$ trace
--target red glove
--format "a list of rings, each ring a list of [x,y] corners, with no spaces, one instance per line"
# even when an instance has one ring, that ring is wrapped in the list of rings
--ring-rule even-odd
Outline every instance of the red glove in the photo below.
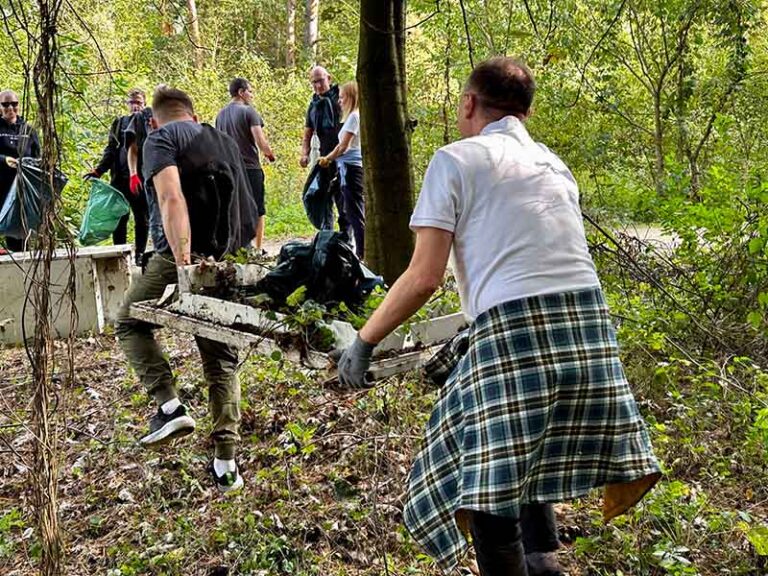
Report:
[[[130,176],[129,184],[129,188],[132,195],[137,196],[143,187],[140,179],[137,173]]]

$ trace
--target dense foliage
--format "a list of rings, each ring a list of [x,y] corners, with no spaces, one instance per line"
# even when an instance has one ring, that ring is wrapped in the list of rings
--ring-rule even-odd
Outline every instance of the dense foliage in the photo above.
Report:
[[[520,54],[537,76],[539,91],[529,130],[566,160],[579,182],[593,252],[617,322],[626,367],[668,477],[636,512],[608,528],[601,525],[591,500],[566,511],[576,541],[567,556],[573,574],[764,574],[768,555],[768,274],[768,145],[763,128],[768,122],[768,53],[765,5],[754,0],[524,0],[410,0],[408,46],[409,113],[418,122],[412,141],[418,182],[434,149],[455,138],[454,112],[463,81],[473,63],[493,54]],[[246,367],[244,396],[250,420],[245,423],[251,490],[236,505],[255,509],[239,516],[231,503],[215,503],[213,516],[198,481],[203,475],[190,450],[171,461],[152,461],[146,471],[128,467],[124,477],[138,481],[136,502],[116,504],[135,531],[108,527],[105,496],[118,498],[126,480],[116,479],[94,464],[138,457],[124,446],[136,430],[145,401],[132,383],[81,382],[74,403],[89,410],[88,389],[117,393],[119,408],[110,425],[88,434],[110,434],[106,444],[69,431],[71,441],[90,446],[82,463],[73,452],[65,480],[73,486],[72,539],[96,538],[107,552],[73,551],[75,562],[103,574],[185,573],[184,558],[196,558],[208,568],[219,560],[250,574],[380,573],[387,553],[396,573],[434,573],[398,527],[399,490],[429,405],[414,379],[391,381],[377,391],[353,397],[334,412],[329,398],[304,376],[266,358]],[[297,163],[309,88],[310,51],[300,47],[295,66],[286,66],[287,6],[286,0],[197,0],[202,46],[191,44],[186,3],[175,0],[70,0],[60,27],[60,115],[64,170],[73,177],[65,193],[65,214],[72,226],[78,225],[88,188],[77,178],[96,162],[112,117],[122,111],[126,89],[168,83],[190,91],[201,119],[210,122],[227,99],[227,82],[235,74],[251,79],[278,162],[267,167],[268,237],[311,234],[299,198],[305,174]],[[339,82],[354,78],[359,24],[356,2],[321,0],[319,58]],[[15,14],[4,4],[5,26],[1,47],[0,78],[22,94],[28,117],[35,118],[27,38]],[[23,554],[34,565],[34,544],[22,535],[31,522],[19,505],[0,515],[0,567]],[[627,222],[652,224],[657,243],[619,232]],[[78,480],[90,470],[115,486],[78,488]],[[114,344],[94,344],[97,367],[108,364]],[[160,488],[159,474],[169,477],[177,499],[168,499]],[[296,13],[297,45],[302,46],[303,4]],[[191,390],[191,366],[178,366]],[[153,521],[159,508],[179,511]],[[352,519],[364,528],[357,543]],[[192,404],[205,401],[188,390]],[[0,495],[19,487],[11,481]]]

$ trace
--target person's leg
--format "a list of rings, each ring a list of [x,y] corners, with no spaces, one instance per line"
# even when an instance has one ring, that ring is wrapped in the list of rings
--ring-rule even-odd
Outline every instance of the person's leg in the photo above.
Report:
[[[125,214],[119,221],[117,226],[112,234],[112,239],[113,245],[123,244],[127,243],[127,231],[129,218],[129,214]],[[131,204],[131,197],[127,180],[118,179],[109,181],[111,186],[121,192],[124,197]]]
[[[337,211],[337,218],[339,231],[348,235],[350,234],[350,228],[343,195],[342,195],[340,179],[338,177],[338,170],[335,162],[332,162],[328,167],[330,187],[329,192],[335,204]]]
[[[481,576],[527,576],[528,573],[525,560],[525,552],[523,546],[520,523],[517,519],[493,515],[482,512],[474,511],[471,517],[470,528],[478,566]]]
[[[170,366],[154,337],[153,331],[157,326],[130,318],[129,307],[134,302],[160,297],[168,284],[177,281],[177,275],[175,263],[170,255],[158,254],[152,258],[143,274],[135,278],[118,313],[116,332],[121,347],[133,369],[149,394],[158,404],[157,414],[150,419],[148,433],[139,440],[144,447],[155,447],[166,443],[173,439],[194,432],[195,422],[187,413],[186,408],[178,399]]]
[[[149,394],[160,405],[177,397],[170,366],[154,336],[154,325],[130,318],[129,309],[131,304],[144,300],[159,298],[167,285],[177,281],[177,273],[175,263],[170,255],[156,254],[149,262],[144,275],[135,276],[118,313],[115,330],[120,346],[139,379]]]
[[[235,456],[239,439],[238,429],[240,418],[240,387],[236,372],[238,361],[237,350],[225,344],[202,338],[196,336],[196,341],[199,349],[202,362],[204,375],[209,389],[209,409],[213,422],[213,429],[211,434],[215,447],[215,457],[222,460],[232,460]]]
[[[142,261],[142,257],[146,249],[149,231],[149,222],[148,207],[145,192],[141,189],[136,196],[130,195],[130,202],[131,208],[134,218],[135,236],[134,240],[135,248],[135,256],[136,264],[140,266]]]
[[[331,186],[335,173],[335,162],[327,167],[319,169],[318,178],[318,194],[323,198],[326,209],[321,228],[323,230],[333,230],[334,226],[333,219],[333,204],[334,200],[333,191]]]
[[[559,542],[555,514],[551,504],[531,503],[522,506],[520,520],[528,568],[530,576],[558,576],[563,574],[555,552],[559,547]]]
[[[348,165],[346,168],[345,180],[342,190],[346,215],[353,231],[355,243],[355,250],[357,255],[360,259],[364,259],[365,225],[365,208],[363,192],[363,170],[361,167]]]
[[[260,250],[262,246],[264,233],[266,208],[265,205],[264,182],[264,173],[262,169],[256,169],[248,168],[246,170],[247,178],[251,192],[257,208],[258,218],[254,234],[253,243],[254,247]]]
[[[129,216],[129,214],[125,214],[125,215],[121,217],[115,229],[112,234],[112,239],[113,245],[118,245],[127,243],[127,231]]]
[[[8,251],[15,252],[19,252],[24,250],[24,240],[16,238],[9,237],[5,237],[5,246]]]
[[[521,514],[520,521],[523,534],[523,540],[526,553],[537,552],[551,552],[559,549],[559,544],[555,514],[551,504],[533,503],[521,506]]]

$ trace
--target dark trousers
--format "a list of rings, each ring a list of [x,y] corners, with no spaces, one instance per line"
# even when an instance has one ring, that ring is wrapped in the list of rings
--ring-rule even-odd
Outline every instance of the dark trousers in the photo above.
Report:
[[[159,406],[177,396],[173,373],[168,360],[154,337],[154,330],[157,326],[131,318],[129,311],[130,305],[137,302],[159,298],[163,293],[167,285],[178,281],[178,273],[172,255],[160,253],[153,256],[149,261],[144,274],[135,276],[118,313],[115,331],[122,349],[140,381]],[[240,419],[240,388],[236,373],[238,362],[237,351],[228,345],[200,337],[196,338],[209,394],[209,408],[213,421],[212,436],[216,458],[233,459],[239,439],[238,426]]]
[[[136,196],[130,193],[129,184],[127,180],[119,180],[117,181],[112,181],[111,185],[120,191],[129,203],[134,217],[135,229],[135,255],[137,264],[141,262],[141,255],[145,252],[148,238],[149,220],[146,196],[142,189]],[[129,214],[125,214],[120,220],[112,235],[113,244],[123,244],[127,243],[127,231]]]
[[[24,240],[16,238],[9,237],[5,237],[5,246],[8,251],[15,252],[24,251]]]
[[[482,576],[527,576],[528,572],[525,557],[526,553],[551,552],[557,549],[559,545],[553,507],[548,504],[529,504],[521,506],[521,515],[519,519],[498,516],[476,511],[472,513],[470,529],[476,554],[478,567]]]
[[[332,197],[337,209],[339,230],[349,234],[349,222],[346,213],[340,184],[338,174],[336,163],[332,162],[325,168],[321,168],[319,174],[319,186],[320,190],[327,190],[327,193]],[[328,229],[332,229],[333,223],[329,221],[327,224]]]
[[[355,252],[360,259],[364,259],[365,225],[365,204],[363,186],[363,168],[358,166],[346,165],[345,181],[341,183],[341,188],[344,205],[345,215],[354,235],[355,245]]]

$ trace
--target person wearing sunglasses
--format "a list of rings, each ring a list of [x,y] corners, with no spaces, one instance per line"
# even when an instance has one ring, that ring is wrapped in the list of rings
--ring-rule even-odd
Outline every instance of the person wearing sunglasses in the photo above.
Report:
[[[115,118],[109,131],[108,140],[99,162],[95,168],[84,175],[84,179],[99,178],[108,171],[110,172],[110,184],[122,193],[131,206],[135,224],[135,257],[137,265],[141,265],[142,257],[147,245],[149,222],[147,202],[145,194],[139,192],[140,185],[131,186],[131,176],[128,160],[128,146],[126,140],[126,133],[135,115],[142,113],[145,108],[145,95],[142,90],[135,88],[128,92],[126,102],[128,114]],[[112,235],[113,244],[126,244],[129,214],[122,217]],[[140,180],[137,175],[134,181]]]
[[[18,159],[24,157],[32,157],[39,158],[41,153],[39,140],[36,132],[19,114],[20,106],[18,94],[11,90],[3,90],[0,94],[0,207],[3,205],[17,175]],[[7,237],[5,241],[5,247],[12,251],[20,251],[24,249],[24,240]]]

